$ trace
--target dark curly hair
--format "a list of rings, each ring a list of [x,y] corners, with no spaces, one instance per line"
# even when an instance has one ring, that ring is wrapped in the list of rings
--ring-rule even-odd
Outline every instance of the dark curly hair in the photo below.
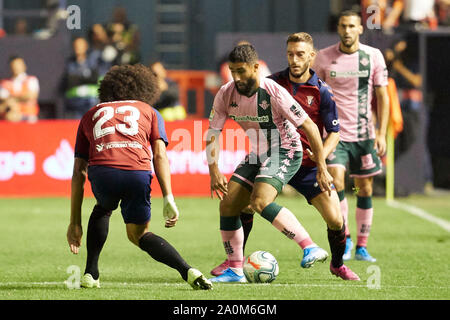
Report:
[[[112,67],[107,73],[101,82],[98,90],[100,102],[105,102],[129,100],[138,100],[151,105],[156,102],[159,97],[160,92],[155,75],[149,68],[141,64],[137,64],[135,65],[124,65]]]
[[[239,62],[246,63],[254,63],[258,62],[258,55],[254,47],[250,44],[242,44],[244,45],[239,45],[234,48],[230,53],[228,59],[230,62],[235,63]]]

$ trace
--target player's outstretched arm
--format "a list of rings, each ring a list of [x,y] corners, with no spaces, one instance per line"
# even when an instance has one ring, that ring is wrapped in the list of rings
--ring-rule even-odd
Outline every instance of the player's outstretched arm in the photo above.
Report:
[[[169,228],[175,226],[179,216],[179,212],[174,200],[172,193],[171,184],[171,178],[169,162],[167,157],[166,150],[166,146],[163,140],[157,139],[151,143],[153,155],[153,164],[156,176],[160,185],[164,198],[163,214],[165,221],[165,227]]]
[[[331,196],[331,185],[333,180],[331,176],[328,172],[326,168],[325,157],[324,158],[322,139],[316,124],[308,117],[304,122],[301,127],[303,131],[304,131],[311,146],[313,154],[315,155],[316,162],[318,170],[317,175],[317,181],[320,187],[323,192],[328,192]]]
[[[82,233],[81,208],[84,196],[84,185],[86,180],[88,163],[87,161],[81,158],[76,157],[74,162],[74,166],[72,179],[71,184],[71,208],[70,223],[67,232],[67,238],[70,249],[72,253],[77,254],[81,245]]]
[[[221,201],[224,195],[226,195],[228,191],[227,188],[227,180],[225,176],[221,173],[218,166],[218,162],[220,150],[219,139],[220,131],[209,129],[207,136],[206,145],[206,155],[208,163],[209,171],[211,182],[210,186],[211,194],[213,198],[214,192]]]

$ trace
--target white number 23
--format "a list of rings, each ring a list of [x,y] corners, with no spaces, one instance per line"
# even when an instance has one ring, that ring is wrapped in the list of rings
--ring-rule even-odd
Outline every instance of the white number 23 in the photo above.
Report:
[[[114,134],[116,129],[123,134],[132,136],[137,134],[139,129],[138,122],[140,116],[140,112],[137,108],[130,106],[120,106],[114,111],[114,107],[102,107],[93,115],[92,120],[94,121],[103,113],[101,117],[96,123],[93,129],[94,138],[95,140],[102,137],[110,134]],[[124,116],[124,121],[126,124],[122,123],[107,127],[102,128],[103,125],[109,120],[113,118],[115,114],[126,114],[128,110],[129,114]]]

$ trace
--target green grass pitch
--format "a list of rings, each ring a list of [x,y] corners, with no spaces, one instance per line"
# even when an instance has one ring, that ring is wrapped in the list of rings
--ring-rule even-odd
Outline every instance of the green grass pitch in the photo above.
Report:
[[[71,255],[66,240],[66,232],[69,219],[69,199],[61,198],[41,199],[0,199],[0,220],[1,250],[0,257],[0,300],[31,299],[56,300],[60,299],[77,300],[115,299],[178,300],[220,300],[241,299],[250,300],[371,299],[391,300],[406,299],[450,299],[450,233],[438,226],[401,210],[390,208],[382,198],[374,198],[374,221],[369,242],[370,253],[377,258],[377,262],[370,263],[351,260],[346,264],[361,276],[361,282],[344,282],[329,273],[329,261],[316,264],[312,269],[302,269],[299,265],[302,253],[294,242],[289,240],[259,216],[255,216],[254,226],[247,245],[246,254],[259,250],[269,251],[278,259],[281,273],[272,284],[216,284],[213,291],[193,291],[179,276],[177,272],[155,261],[127,240],[124,224],[119,209],[115,211],[111,219],[109,236],[100,258],[100,277],[102,289],[68,289],[64,282],[71,276],[67,269],[77,265],[84,272],[86,253],[85,243],[88,217],[95,201],[91,198],[85,199],[83,206],[83,244],[79,255]],[[161,197],[152,200],[152,214],[151,231],[167,239],[189,263],[206,274],[225,257],[219,234],[218,200],[206,198],[176,198],[181,216],[176,228],[165,229],[163,225]],[[276,202],[291,209],[307,229],[315,242],[329,252],[325,223],[317,212],[301,197],[283,197]],[[413,196],[400,201],[416,206],[444,220],[450,221],[449,195],[436,198]],[[356,237],[354,212],[355,198],[349,197],[350,217],[350,229],[354,238]]]

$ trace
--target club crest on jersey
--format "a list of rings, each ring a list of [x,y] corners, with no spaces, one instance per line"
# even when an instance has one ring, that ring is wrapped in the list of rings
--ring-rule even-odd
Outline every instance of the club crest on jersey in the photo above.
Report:
[[[311,106],[313,101],[313,98],[315,97],[311,96],[306,96],[307,98],[307,102],[309,106]]]
[[[270,104],[265,100],[263,100],[261,104],[259,104],[260,107],[264,110],[266,110],[269,106],[270,108]]]
[[[363,66],[367,66],[369,64],[369,60],[365,57],[363,57],[360,61],[360,62]]]
[[[233,108],[237,108],[238,106],[238,104],[234,101],[232,101],[229,106]]]

